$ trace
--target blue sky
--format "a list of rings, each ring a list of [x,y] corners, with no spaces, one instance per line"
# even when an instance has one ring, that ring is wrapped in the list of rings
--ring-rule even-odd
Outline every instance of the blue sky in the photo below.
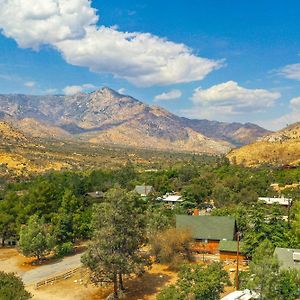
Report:
[[[107,86],[133,96],[147,103],[161,106],[179,115],[195,118],[204,118],[223,121],[254,122],[271,129],[278,129],[289,123],[300,121],[300,1],[199,1],[123,1],[117,0],[103,1],[73,0],[67,6],[64,0],[27,0],[25,6],[18,0],[0,0],[1,9],[0,14],[0,93],[25,93],[32,94],[63,93],[70,94],[80,91],[89,91],[103,86]]]

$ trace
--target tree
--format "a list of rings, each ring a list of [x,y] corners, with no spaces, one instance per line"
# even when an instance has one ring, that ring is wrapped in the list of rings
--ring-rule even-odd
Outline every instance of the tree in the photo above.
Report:
[[[273,256],[274,248],[270,241],[266,240],[265,239],[255,251],[251,262],[249,268],[249,279],[247,285],[248,288],[257,292],[261,300],[275,299],[276,293],[276,283],[279,273],[279,264],[277,258]]]
[[[20,278],[16,276],[12,273],[5,273],[0,271],[0,299],[7,300],[26,300],[31,298],[31,294],[25,290],[24,284]]]
[[[20,231],[19,249],[20,249],[22,253],[26,256],[31,257],[35,256],[38,261],[47,254],[53,249],[55,243],[53,238],[50,232],[49,226],[43,223],[37,215],[35,215],[31,217],[30,216],[27,226],[23,226]]]
[[[216,300],[220,299],[220,294],[224,291],[224,287],[226,284],[230,284],[228,273],[225,271],[220,263],[214,263],[205,267],[198,265],[187,265],[183,267],[179,274],[179,278],[176,284],[163,289],[161,293],[157,297],[158,300],[166,300],[171,299],[178,300],[197,299]]]
[[[146,224],[139,196],[132,192],[128,193],[124,190],[119,188],[115,188],[108,191],[105,196],[105,202],[94,206],[92,225],[94,231],[92,241],[86,253],[82,258],[83,263],[91,270],[91,280],[96,283],[108,281],[114,283],[114,298],[118,300],[118,290],[123,289],[123,274],[140,274],[149,263],[149,259],[147,255],[143,254],[140,250],[146,241]]]

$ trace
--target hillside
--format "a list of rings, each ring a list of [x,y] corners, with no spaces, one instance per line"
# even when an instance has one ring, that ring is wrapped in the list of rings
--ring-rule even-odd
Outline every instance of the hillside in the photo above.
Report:
[[[50,139],[69,139],[73,138],[88,142],[121,146],[158,149],[162,150],[183,151],[218,154],[227,152],[231,148],[254,140],[269,132],[253,124],[225,123],[203,120],[191,120],[179,117],[157,106],[151,106],[129,96],[124,96],[109,88],[103,88],[89,94],[81,93],[71,96],[60,96],[0,95],[0,118],[11,120],[29,136]]]
[[[254,166],[262,164],[280,165],[284,165],[288,164],[292,165],[296,165],[300,164],[300,121],[287,127],[277,132],[271,134],[253,143],[240,148],[233,150],[227,155],[231,162],[248,166]]]

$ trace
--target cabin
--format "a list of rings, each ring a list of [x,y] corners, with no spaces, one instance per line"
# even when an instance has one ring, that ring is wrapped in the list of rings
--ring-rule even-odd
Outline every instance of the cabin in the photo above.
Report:
[[[176,215],[176,228],[190,230],[192,237],[195,241],[192,248],[194,252],[202,253],[206,253],[217,254],[219,251],[219,245],[221,240],[234,241],[236,238],[237,228],[235,219],[231,217],[225,216],[216,216],[202,215],[198,216],[192,215]]]
[[[142,185],[139,185],[135,186],[135,187],[134,191],[140,195],[142,197],[146,197],[151,193],[154,191],[153,186]]]
[[[219,246],[220,260],[223,261],[234,260],[236,261],[237,259],[238,243],[237,241],[233,241],[223,240],[221,242],[220,240]],[[239,257],[239,261],[242,261],[246,260],[245,250],[245,246],[243,242],[239,242]]]
[[[284,270],[293,269],[300,270],[300,249],[281,248],[277,247],[276,247],[273,255],[277,257],[280,264],[280,268]]]

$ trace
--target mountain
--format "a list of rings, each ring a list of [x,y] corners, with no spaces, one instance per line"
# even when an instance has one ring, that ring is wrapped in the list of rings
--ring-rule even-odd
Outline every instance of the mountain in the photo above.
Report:
[[[252,142],[256,140],[260,137],[264,136],[271,133],[271,132],[255,124],[249,123],[244,124],[233,122],[235,123],[228,123],[215,121],[203,120],[198,120],[192,119],[182,118],[186,125],[194,130],[203,134],[208,137],[215,139],[224,140],[236,146],[244,145]]]
[[[233,150],[227,155],[231,162],[248,166],[256,166],[262,164],[267,164],[280,166],[281,165],[296,165],[300,164],[300,122],[291,125],[281,130],[268,135],[251,144],[245,146],[238,149]]]
[[[213,153],[224,153],[233,147],[253,140],[269,132],[253,124],[225,123],[202,120],[191,120],[179,117],[159,107],[147,105],[140,101],[129,96],[124,96],[109,88],[104,88],[88,94],[80,93],[73,96],[64,96],[60,95],[46,96],[16,95],[0,95],[0,116],[6,120],[16,120],[15,124],[26,133],[36,137],[62,139],[73,138],[94,143],[107,144],[177,151],[185,151]]]

